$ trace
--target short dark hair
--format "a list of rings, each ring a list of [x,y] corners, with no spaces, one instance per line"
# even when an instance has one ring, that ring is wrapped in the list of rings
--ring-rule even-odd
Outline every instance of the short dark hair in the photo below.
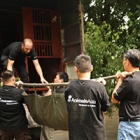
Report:
[[[64,72],[57,72],[57,76],[58,74],[60,79],[63,79],[64,82],[68,82],[68,78],[69,80],[68,75],[68,74]]]
[[[83,54],[80,55],[76,57],[74,62],[75,64],[75,65],[79,71],[79,72],[83,73],[88,72],[90,72],[92,68],[91,60],[90,56]]]
[[[10,78],[14,76],[14,72],[9,70],[6,70],[2,72],[1,75],[2,80],[5,81],[9,80]]]
[[[128,51],[124,53],[124,58],[128,59],[133,67],[140,67],[140,51],[136,49],[129,49]]]

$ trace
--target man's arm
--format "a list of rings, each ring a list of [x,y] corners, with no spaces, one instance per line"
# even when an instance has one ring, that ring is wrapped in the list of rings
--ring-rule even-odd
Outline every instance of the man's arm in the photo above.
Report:
[[[118,101],[114,98],[114,93],[117,94],[116,92],[119,87],[122,83],[127,74],[127,72],[123,72],[121,73],[115,74],[117,75],[115,76],[119,78],[117,82],[117,84],[112,94],[112,100],[111,98],[112,103],[116,104],[116,103],[120,102]]]
[[[13,68],[14,60],[12,60],[8,59],[7,68],[7,70],[9,70],[13,71]]]
[[[119,86],[118,82],[112,94],[111,102],[114,104],[116,104],[120,101],[117,101],[114,97],[114,92],[115,94]]]
[[[44,78],[42,70],[40,65],[38,61],[38,59],[34,60],[33,61],[34,65],[37,72],[40,77],[40,81],[43,83],[48,83]]]

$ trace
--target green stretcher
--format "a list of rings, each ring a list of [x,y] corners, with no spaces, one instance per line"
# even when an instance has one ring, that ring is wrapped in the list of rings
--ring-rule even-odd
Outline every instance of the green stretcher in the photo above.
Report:
[[[53,93],[52,95],[46,96],[42,96],[37,94],[36,92],[32,94],[26,94],[24,91],[23,95],[25,100],[25,102],[32,117],[37,124],[47,126],[53,128],[57,130],[68,130],[68,117],[66,103],[64,95],[64,93],[60,94]]]

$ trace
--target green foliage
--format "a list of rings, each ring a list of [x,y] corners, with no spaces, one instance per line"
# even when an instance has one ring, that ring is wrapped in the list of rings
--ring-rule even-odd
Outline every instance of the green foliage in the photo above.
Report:
[[[86,14],[85,19],[85,25],[87,20],[87,22],[92,21],[94,21],[96,25],[102,25],[102,24],[104,21],[109,24],[110,24],[112,28],[116,30],[117,29],[121,27],[126,24],[124,17],[127,16],[130,18],[131,21],[133,21],[139,17],[140,17],[139,7],[140,5],[140,1],[138,0],[103,0],[82,0],[82,3],[84,7],[84,13]],[[131,17],[128,16],[130,16],[131,13]]]
[[[122,39],[120,38],[124,30],[123,28],[118,31],[113,30],[110,25],[105,22],[103,22],[101,26],[96,25],[92,22],[88,22],[86,27],[85,28],[85,46],[86,52],[91,58],[94,70],[93,71],[91,77],[92,79],[106,76],[115,75],[117,71],[123,71],[122,61],[123,53],[127,50],[131,48],[135,48],[138,49],[138,48],[135,43],[137,39],[138,34],[137,36],[135,33],[129,34],[127,29],[125,37],[127,39],[126,40],[124,44],[122,43],[120,43]],[[106,88],[111,100],[111,96],[116,83],[115,79],[111,79],[113,80],[107,80]],[[111,107],[109,111],[107,112],[111,115],[113,105],[111,105]]]
[[[120,47],[127,48],[140,48],[140,0],[132,0],[134,1],[128,0],[86,0],[82,0],[83,7],[85,16],[85,28],[86,32],[88,29],[87,29],[89,22],[93,21],[95,25],[99,26],[103,26],[104,23],[106,23],[110,26],[109,28],[113,31],[111,31],[111,35],[113,32],[113,36],[111,37],[117,37],[117,39],[115,43]],[[114,36],[116,31],[117,35],[116,33],[117,36]],[[108,36],[110,33],[110,31],[108,35],[107,33]],[[119,36],[119,40],[118,38]]]
[[[96,25],[92,22],[88,22],[86,27],[85,38],[85,45],[86,53],[91,56],[92,62],[94,69],[91,76],[92,76],[92,79],[95,78],[113,75],[116,74],[117,71],[123,71],[122,62],[122,58],[124,51],[128,49],[126,46],[125,48],[116,44],[119,41],[121,32],[122,31],[116,32],[113,30],[112,30],[110,25],[103,22],[102,26],[98,26]],[[109,94],[111,97],[112,90],[113,90],[115,85],[114,80],[109,80],[107,81],[107,85],[106,87]]]
[[[85,43],[86,52],[90,55],[92,59],[92,63],[94,64],[94,70],[93,75],[96,77],[111,75],[113,74],[114,76],[114,72],[119,71],[117,70],[122,70],[121,62],[122,54],[124,50],[125,49],[121,49],[116,43],[119,38],[119,33],[120,32],[116,33],[112,31],[110,26],[104,22],[102,25],[103,26],[98,26],[93,23],[89,22],[88,23],[86,29],[87,29],[85,33],[85,39],[86,45]]]
[[[133,48],[140,49],[140,0],[132,0],[134,1],[128,0],[82,0],[84,12],[85,14],[85,46],[87,54],[91,56],[92,62],[94,67],[94,71],[92,73],[92,78],[96,78],[106,76],[113,75],[118,71],[123,71],[122,60],[123,53],[127,50],[131,48],[132,49]],[[115,86],[115,80],[108,80],[107,83],[106,88],[111,98],[111,96],[112,92]]]

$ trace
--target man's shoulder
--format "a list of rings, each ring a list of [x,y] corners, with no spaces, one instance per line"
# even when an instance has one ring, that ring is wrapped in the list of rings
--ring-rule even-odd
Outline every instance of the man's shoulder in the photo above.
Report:
[[[13,96],[21,97],[23,92],[23,90],[19,88],[12,86],[2,86],[4,87],[0,87],[0,95],[4,96],[3,95],[5,94]]]
[[[7,46],[7,49],[11,51],[15,51],[20,50],[20,49],[22,42],[14,42],[10,44]]]
[[[16,42],[18,41],[14,42],[13,42],[7,46],[18,46],[22,44],[22,42]]]
[[[139,81],[140,83],[140,71],[138,71],[134,72],[134,75],[130,76],[128,76],[123,80],[129,82],[130,83],[134,81]]]
[[[24,91],[22,89],[18,88],[14,87],[16,88],[14,88],[10,90],[13,96],[17,97],[18,98],[22,98],[22,95]]]
[[[31,56],[32,60],[36,60],[37,58],[37,56],[36,52],[34,48],[32,48],[30,52],[29,51],[28,56]]]
[[[78,83],[78,80],[77,79],[75,80],[69,81],[71,82],[67,85],[72,85]]]
[[[13,52],[18,51],[16,50],[20,50],[20,49],[22,42],[14,42],[10,44],[6,47],[5,48],[3,51],[3,55],[4,53],[5,55],[12,51]]]
[[[69,86],[75,86],[81,84],[79,85],[84,85],[92,87],[100,88],[104,87],[102,84],[97,81],[93,80],[77,80],[79,79],[72,81],[69,83]]]
[[[4,89],[8,89],[17,93],[18,91],[18,93],[22,93],[23,91],[23,90],[17,87],[13,86],[4,86]]]
[[[21,92],[22,94],[23,90],[17,87],[16,87],[12,89],[16,91],[18,92]]]

